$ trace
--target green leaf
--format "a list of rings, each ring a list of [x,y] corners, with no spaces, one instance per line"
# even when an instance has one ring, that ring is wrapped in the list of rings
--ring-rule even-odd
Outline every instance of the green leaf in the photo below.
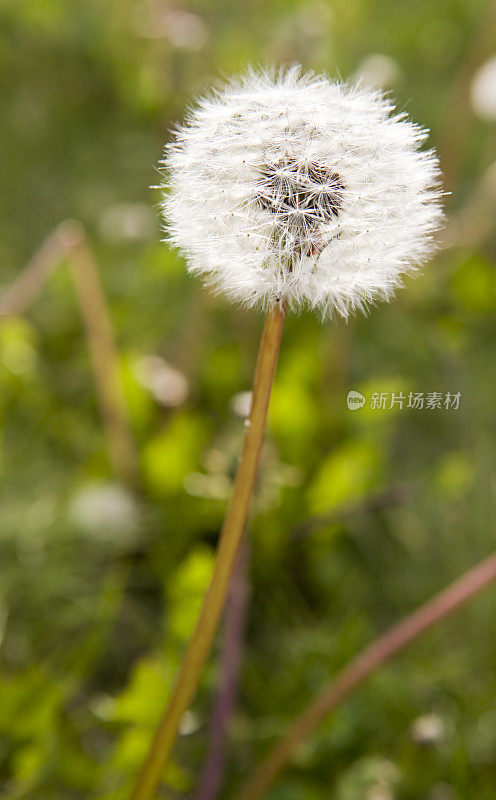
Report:
[[[470,311],[478,313],[486,313],[496,309],[496,269],[484,258],[480,255],[476,254],[460,265],[452,277],[452,286],[455,297],[459,305]]]
[[[191,633],[201,606],[204,594],[208,586],[212,574],[214,559],[214,554],[210,549],[201,545],[193,550],[178,568],[169,584],[169,593],[170,605],[168,616],[171,634],[179,641],[186,641]]]
[[[155,495],[160,496],[179,492],[183,487],[184,478],[190,473],[198,469],[200,454],[207,441],[207,426],[204,420],[198,415],[187,412],[180,412],[171,421],[167,429],[150,439],[143,449],[142,459],[143,471],[146,484],[151,492]]]
[[[124,721],[143,726],[152,726],[156,723],[160,710],[166,699],[172,682],[174,665],[172,668],[163,657],[150,656],[140,660],[134,667],[128,684],[116,701],[113,709],[112,718],[117,721]]]
[[[315,514],[325,513],[341,505],[355,502],[364,496],[380,483],[381,473],[381,459],[379,450],[371,443],[354,441],[345,443],[323,461],[309,490],[308,497],[310,511]]]

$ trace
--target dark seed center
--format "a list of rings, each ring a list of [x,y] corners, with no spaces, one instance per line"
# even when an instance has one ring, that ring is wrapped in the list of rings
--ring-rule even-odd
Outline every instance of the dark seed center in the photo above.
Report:
[[[299,163],[295,158],[285,157],[272,164],[264,164],[259,167],[257,202],[262,208],[271,212],[288,221],[293,220],[310,226],[314,223],[326,221],[338,216],[342,204],[344,185],[339,175],[330,169],[315,162]]]

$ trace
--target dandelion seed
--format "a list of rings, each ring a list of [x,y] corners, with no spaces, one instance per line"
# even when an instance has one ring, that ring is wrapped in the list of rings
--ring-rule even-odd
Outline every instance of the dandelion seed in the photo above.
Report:
[[[428,133],[393,110],[394,106],[377,91],[329,81],[326,77],[302,72],[298,66],[279,72],[250,71],[246,76],[232,80],[200,101],[166,150],[163,210],[170,241],[185,253],[189,270],[219,291],[247,306],[269,308],[277,297],[294,308],[306,305],[321,310],[324,316],[344,316],[379,300],[389,300],[405,275],[415,271],[434,251],[434,235],[441,223],[438,159],[432,150],[419,150]]]

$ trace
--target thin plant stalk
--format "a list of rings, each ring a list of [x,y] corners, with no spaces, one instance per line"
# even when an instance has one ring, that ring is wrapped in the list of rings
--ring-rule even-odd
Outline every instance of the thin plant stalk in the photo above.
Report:
[[[23,315],[43,288],[48,279],[62,262],[67,258],[85,326],[88,340],[95,383],[103,425],[107,440],[111,463],[115,473],[121,481],[133,487],[137,486],[138,478],[137,456],[128,417],[119,371],[118,354],[106,299],[94,257],[82,225],[75,220],[65,220],[46,239],[16,280],[0,297],[0,315]]]
[[[424,632],[455,611],[496,578],[496,553],[493,553],[430,600],[379,637],[346,666],[316,697],[296,719],[237,795],[237,800],[260,800],[290,760],[295,750],[328,714],[352,694],[354,690],[382,665],[389,661]]]
[[[245,533],[238,555],[236,563],[231,579],[224,624],[219,684],[211,717],[208,750],[201,776],[192,800],[216,800],[223,783],[227,756],[227,740],[230,722],[235,708],[240,668],[242,660],[245,627],[249,593],[248,578],[249,550],[247,537]]]
[[[120,373],[119,359],[111,322],[101,280],[93,254],[81,228],[81,235],[73,243],[68,253],[69,266],[71,273],[85,327],[103,424],[106,432],[110,457],[114,470],[124,483],[134,488],[138,482],[137,458],[134,442],[129,426],[126,405]]]
[[[22,315],[36,298],[48,279],[58,266],[67,253],[67,245],[65,237],[67,232],[66,225],[71,223],[61,223],[55,230],[51,232],[36,252],[30,261],[22,270],[17,278],[8,289],[4,291],[0,298],[0,315]]]
[[[220,619],[228,591],[230,578],[233,570],[250,509],[261,453],[271,390],[277,362],[285,315],[284,305],[278,300],[267,314],[256,365],[250,414],[247,421],[241,456],[236,474],[233,491],[221,533],[211,582],[205,596],[195,629],[188,645],[174,688],[160,720],[132,795],[132,800],[151,800],[154,796],[173,748],[182,716],[189,707],[195,695]]]

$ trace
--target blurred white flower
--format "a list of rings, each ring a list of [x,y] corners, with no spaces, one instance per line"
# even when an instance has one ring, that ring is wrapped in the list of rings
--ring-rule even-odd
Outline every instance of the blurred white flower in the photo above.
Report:
[[[127,544],[133,541],[139,522],[139,515],[135,500],[130,493],[118,484],[100,484],[94,483],[81,486],[71,499],[69,507],[69,515],[74,522],[87,533],[105,541],[115,541],[117,545]]]
[[[378,53],[376,54],[371,54],[360,62],[354,76],[355,80],[365,86],[376,89],[388,88],[394,85],[399,79],[401,75],[401,71],[398,63],[392,58],[383,54]]]
[[[418,716],[412,724],[411,733],[413,740],[419,744],[424,745],[434,745],[439,744],[445,739],[447,731],[445,721],[439,714],[432,713]]]
[[[474,112],[483,119],[492,120],[496,120],[496,57],[493,57],[480,67],[473,79],[471,86],[471,100]]]
[[[154,233],[156,223],[151,209],[145,203],[123,203],[113,205],[104,210],[100,216],[99,221],[100,230],[103,237],[113,243],[123,241],[130,241],[151,238]]]
[[[252,399],[252,392],[248,391],[240,392],[233,396],[230,403],[230,407],[234,414],[242,418],[248,417],[250,411]]]
[[[202,727],[202,723],[198,715],[189,710],[182,715],[179,727],[179,732],[181,736],[189,736],[198,731]]]
[[[148,38],[164,38],[175,48],[193,51],[201,50],[208,40],[208,29],[202,18],[196,14],[183,8],[177,7],[163,0],[157,0],[157,2],[144,3],[141,10],[142,21],[140,25],[142,35]]]
[[[345,798],[360,798],[360,800],[394,800],[396,795],[394,788],[399,781],[401,776],[399,768],[395,763],[381,757],[369,756],[355,761],[344,773],[338,782],[336,796],[341,800]]]
[[[152,395],[159,404],[166,407],[176,407],[183,404],[189,395],[189,386],[186,377],[179,371],[170,365],[163,359],[156,355],[144,355],[137,360],[133,370],[137,379]]]
[[[363,309],[378,299],[389,300],[403,277],[423,262],[433,250],[433,235],[441,221],[438,160],[432,151],[418,151],[427,133],[394,111],[392,104],[376,92],[329,81],[326,77],[302,73],[299,66],[275,73],[253,71],[222,86],[200,101],[167,149],[164,162],[167,172],[163,209],[171,241],[185,252],[189,270],[202,276],[205,282],[245,305],[268,307],[278,298],[294,307],[306,305],[320,309],[324,316],[338,314],[347,317],[354,309]]]

